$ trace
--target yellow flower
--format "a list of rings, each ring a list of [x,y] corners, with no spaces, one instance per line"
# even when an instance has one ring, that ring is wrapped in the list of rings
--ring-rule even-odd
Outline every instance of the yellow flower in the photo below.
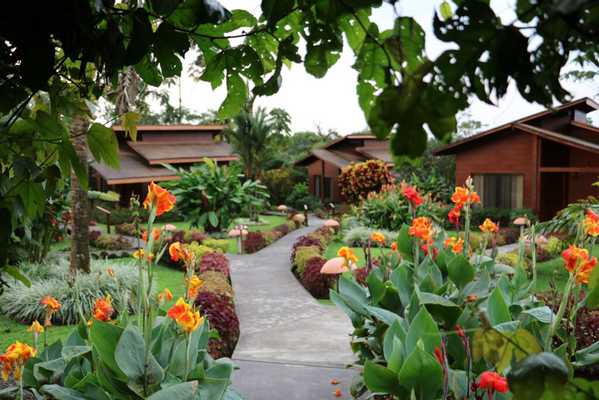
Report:
[[[346,246],[342,246],[338,251],[337,256],[345,258],[346,262],[348,262],[357,263],[358,259],[358,258],[352,250],[352,249]]]
[[[188,281],[187,279],[187,284],[188,298],[192,300],[196,298],[200,288],[203,284],[204,283],[198,276],[194,274]]]
[[[583,225],[585,234],[589,236],[595,237],[599,237],[599,216],[591,210],[589,209],[583,221]]]
[[[462,252],[463,250],[463,246],[464,242],[462,238],[450,237],[449,237],[445,240],[444,244],[445,248],[451,248],[451,250],[454,254],[458,254]]]
[[[32,347],[26,344],[17,341],[9,346],[4,354],[0,354],[1,378],[6,381],[12,373],[14,379],[20,381],[24,364],[32,357],[36,356],[36,350]]]
[[[44,328],[36,319],[30,326],[27,330],[28,332],[32,332],[36,334],[40,334],[40,333],[44,332]]]
[[[203,322],[204,318],[200,315],[199,311],[188,310],[179,316],[176,321],[183,331],[189,334],[196,330]]]
[[[137,250],[131,255],[135,258],[139,260],[143,259],[144,257],[150,262],[153,260],[154,256],[153,252],[146,256],[145,253],[144,249],[141,248]]]
[[[498,232],[499,229],[497,224],[496,224],[488,218],[486,218],[483,223],[483,224],[479,226],[480,230],[484,233],[494,233]]]
[[[158,298],[159,302],[162,302],[166,300],[168,302],[170,302],[172,300],[173,296],[171,291],[167,288],[166,288],[161,292],[159,293]]]
[[[382,245],[386,244],[385,243],[385,237],[382,233],[378,232],[373,232],[370,237],[371,240]]]

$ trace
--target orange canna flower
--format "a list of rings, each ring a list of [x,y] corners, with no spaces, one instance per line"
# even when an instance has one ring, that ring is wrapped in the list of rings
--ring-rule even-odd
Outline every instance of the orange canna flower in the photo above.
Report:
[[[423,241],[427,243],[431,241],[433,236],[432,221],[427,217],[418,217],[413,219],[412,224],[409,229],[409,233],[410,235],[418,238]]]
[[[336,385],[340,383],[337,379],[333,379],[330,381],[331,385]]]
[[[159,293],[158,298],[159,302],[162,302],[166,300],[168,302],[170,302],[173,298],[172,292],[167,288],[166,288],[161,292]]]
[[[467,296],[466,299],[467,302],[474,302],[478,300],[478,296],[473,294],[471,294]]]
[[[106,270],[107,275],[112,278],[115,278],[115,273],[112,267],[108,267]]]
[[[466,204],[475,204],[480,203],[480,197],[475,191],[471,191],[467,188],[462,186],[456,186],[455,190],[451,197],[451,201],[457,206],[461,207]]]
[[[435,346],[434,351],[434,355],[437,360],[438,363],[442,366],[444,366],[445,362],[445,358],[443,354],[443,353],[439,347]]]
[[[184,313],[188,311],[189,311],[190,307],[185,301],[183,298],[179,298],[175,304],[167,311],[167,316],[172,319],[176,320]]]
[[[103,298],[96,299],[92,312],[94,319],[106,322],[111,320],[111,317],[114,312],[114,308],[112,306],[112,299],[110,295]]]
[[[575,275],[576,283],[579,284],[588,284],[589,278],[591,273],[598,263],[596,257],[590,258],[588,250],[578,247],[574,245],[570,245],[567,249],[562,252],[562,258],[564,261],[565,268],[571,273]]]
[[[585,217],[583,221],[583,226],[585,234],[589,236],[595,237],[599,237],[599,215],[588,209]]]
[[[153,228],[152,231],[152,237],[155,242],[159,240],[161,235],[161,230],[157,228]],[[148,235],[147,231],[144,231],[142,235],[142,240],[146,241],[146,243],[148,239]]]
[[[187,264],[191,262],[193,255],[187,248],[187,247],[179,242],[173,242],[169,247],[169,254],[172,261],[177,262],[182,261]]]
[[[151,262],[154,258],[154,254],[152,253],[146,256],[145,253],[144,249],[140,248],[133,253],[132,256],[137,259],[140,260],[145,258],[147,261]]]
[[[179,316],[176,321],[180,328],[185,332],[189,334],[196,330],[203,322],[204,318],[200,315],[199,311],[188,310]]]
[[[44,305],[46,307],[46,311],[48,312],[52,312],[53,313],[61,309],[61,304],[54,297],[50,296],[45,296],[40,302],[40,304]]]
[[[485,371],[480,375],[479,379],[478,388],[486,390],[491,394],[495,393],[493,392],[505,393],[509,391],[508,383],[506,378],[502,376],[495,372],[489,371]]]
[[[7,381],[12,372],[13,378],[17,381],[21,379],[23,367],[28,360],[36,355],[36,350],[32,347],[26,344],[16,341],[15,343],[11,344],[3,354],[0,354],[0,363],[1,369],[0,373],[4,381]]]
[[[447,250],[449,247],[454,254],[458,254],[463,252],[463,248],[464,242],[462,238],[450,237],[449,237],[445,240],[444,245]]]
[[[483,223],[483,224],[479,226],[479,229],[484,233],[494,233],[498,232],[499,228],[497,224],[496,224],[488,218],[486,218]]]
[[[156,216],[159,216],[166,212],[170,211],[174,207],[176,200],[175,196],[165,189],[156,184],[152,181],[148,186],[148,193],[143,203],[145,209],[149,209],[151,206],[155,206],[156,210]]]
[[[370,237],[371,240],[382,245],[386,244],[385,243],[385,237],[382,233],[378,232],[373,232]]]
[[[335,397],[342,397],[343,395],[341,390],[340,389],[336,389],[333,393]]]
[[[398,250],[398,246],[397,242],[392,242],[391,245],[391,249],[393,252],[397,252]]]
[[[591,259],[583,262],[580,266],[576,272],[576,276],[575,276],[577,284],[588,284],[590,276],[593,270],[597,264],[597,257],[592,257]]]
[[[194,299],[196,298],[200,288],[203,284],[204,283],[198,276],[194,274],[187,282],[187,288],[188,298],[190,299]]]
[[[44,327],[36,320],[28,327],[27,331],[30,332],[32,332],[37,335],[44,332]]]
[[[337,255],[340,257],[346,258],[345,259],[347,263],[351,262],[355,264],[358,260],[358,258],[355,254],[352,249],[346,246],[342,246],[338,251]]]

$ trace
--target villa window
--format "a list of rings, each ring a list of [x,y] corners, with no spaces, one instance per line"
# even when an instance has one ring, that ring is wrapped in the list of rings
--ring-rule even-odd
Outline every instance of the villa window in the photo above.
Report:
[[[330,200],[331,199],[332,187],[332,178],[330,177],[324,177],[324,197],[322,198]]]
[[[314,190],[314,194],[315,196],[320,198],[321,196],[321,181],[322,177],[319,175],[315,175],[313,178]]]
[[[522,208],[523,204],[523,176],[512,174],[474,174],[473,177],[475,189],[480,196],[482,206],[488,208],[507,208],[509,209]]]

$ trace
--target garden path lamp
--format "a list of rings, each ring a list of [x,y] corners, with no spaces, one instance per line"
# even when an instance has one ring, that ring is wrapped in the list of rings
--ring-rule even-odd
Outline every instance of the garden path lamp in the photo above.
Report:
[[[525,251],[524,244],[524,231],[525,227],[530,226],[530,220],[525,216],[521,216],[514,219],[513,224],[519,227],[520,231],[519,245],[518,260],[519,265],[522,266],[524,261],[524,255]]]
[[[247,235],[248,233],[247,228],[246,230],[244,225],[240,225],[236,226],[228,232],[228,236],[232,238],[237,238],[237,241],[238,253],[241,254],[243,253],[243,247],[242,240],[243,242],[243,237]]]
[[[292,218],[292,220],[300,226],[304,224],[305,222],[307,226],[306,220],[306,216],[302,214],[295,214]]]
[[[304,210],[305,222],[305,226],[308,226],[309,225],[308,220],[308,207],[305,203],[304,206]]]
[[[334,257],[325,262],[320,271],[321,274],[330,275],[336,275],[336,289],[338,292],[338,275],[343,273],[349,271],[349,267],[347,265],[345,257]]]
[[[331,219],[324,221],[324,226],[328,228],[332,229],[336,232],[338,231],[340,227],[340,223],[337,220]]]
[[[277,207],[277,210],[283,213],[287,213],[288,211],[288,207],[286,205],[282,204]]]

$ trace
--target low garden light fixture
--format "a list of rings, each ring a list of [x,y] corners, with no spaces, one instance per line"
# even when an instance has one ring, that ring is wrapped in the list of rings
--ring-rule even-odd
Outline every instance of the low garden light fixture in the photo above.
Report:
[[[242,225],[237,225],[239,226],[236,226],[228,232],[228,236],[232,238],[237,238],[238,251],[241,255],[243,251],[243,245],[242,241],[244,236],[248,234],[246,227]]]
[[[349,271],[346,261],[344,257],[335,257],[330,259],[322,266],[321,270],[321,274],[334,275],[338,275],[343,273]]]
[[[286,212],[288,211],[288,207],[286,205],[282,204],[277,207],[277,210],[282,212]]]

